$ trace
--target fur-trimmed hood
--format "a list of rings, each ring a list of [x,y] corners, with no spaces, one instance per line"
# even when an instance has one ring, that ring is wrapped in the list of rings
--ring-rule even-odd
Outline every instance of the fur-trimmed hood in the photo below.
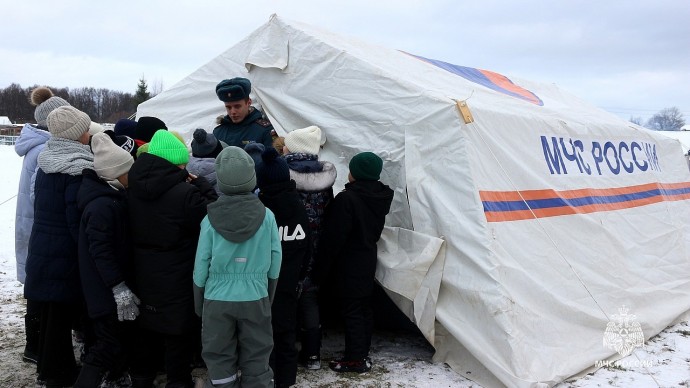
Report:
[[[297,190],[305,192],[311,192],[322,191],[332,187],[337,177],[337,172],[335,167],[331,162],[325,161],[319,161],[322,167],[321,171],[305,173],[300,172],[290,169],[290,177],[295,181]]]

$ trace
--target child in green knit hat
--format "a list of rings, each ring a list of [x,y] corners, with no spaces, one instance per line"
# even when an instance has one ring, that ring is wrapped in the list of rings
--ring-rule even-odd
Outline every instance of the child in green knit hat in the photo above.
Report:
[[[201,222],[207,214],[207,206],[217,199],[217,194],[205,178],[192,175],[185,168],[189,160],[188,148],[172,133],[165,130],[157,130],[148,144],[148,152],[141,154],[134,163],[129,173],[128,199],[134,275],[133,290],[141,300],[140,314],[137,319],[140,330],[136,339],[130,374],[136,386],[151,386],[158,368],[156,353],[160,340],[165,342],[165,367],[168,386],[192,386],[191,365],[195,342],[199,335],[199,322],[194,313],[193,291],[191,286],[194,260]]]
[[[169,131],[163,130],[158,130],[154,135],[149,143],[146,152],[160,157],[167,160],[175,165],[186,165],[189,160],[189,151],[179,138]]]

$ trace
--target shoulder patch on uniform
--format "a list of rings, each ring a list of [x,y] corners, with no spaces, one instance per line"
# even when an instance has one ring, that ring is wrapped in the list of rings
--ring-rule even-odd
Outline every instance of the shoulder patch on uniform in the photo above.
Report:
[[[256,120],[255,122],[260,125],[264,127],[268,127],[271,126],[271,122],[269,120],[261,118],[261,119]]]

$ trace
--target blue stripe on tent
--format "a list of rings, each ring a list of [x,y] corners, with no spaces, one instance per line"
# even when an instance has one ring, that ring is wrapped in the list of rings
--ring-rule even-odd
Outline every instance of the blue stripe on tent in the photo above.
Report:
[[[516,201],[483,201],[484,212],[499,212],[535,209],[539,209],[563,207],[573,207],[573,208],[590,205],[608,204],[626,202],[660,196],[673,196],[685,194],[690,194],[690,188],[681,188],[677,189],[655,189],[636,193],[606,196],[590,196],[570,199],[558,198],[553,198],[536,200]]]

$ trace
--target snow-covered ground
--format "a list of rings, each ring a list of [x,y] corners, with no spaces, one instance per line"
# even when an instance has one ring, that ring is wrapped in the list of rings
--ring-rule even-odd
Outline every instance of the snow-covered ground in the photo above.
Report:
[[[375,331],[372,347],[373,371],[360,375],[349,374],[339,375],[328,369],[326,361],[338,356],[343,347],[343,335],[336,331],[328,331],[325,336],[322,356],[325,361],[319,371],[299,370],[297,387],[482,387],[476,383],[455,372],[445,365],[432,363],[433,349],[421,336],[407,332]],[[36,366],[20,361],[24,345],[23,317],[26,304],[22,297],[22,286],[16,279],[14,251],[14,220],[21,159],[14,153],[13,146],[0,146],[0,164],[4,172],[0,176],[0,387],[34,387]],[[556,387],[690,387],[690,325],[685,321],[668,328],[619,363],[599,369],[594,373],[562,383]]]

